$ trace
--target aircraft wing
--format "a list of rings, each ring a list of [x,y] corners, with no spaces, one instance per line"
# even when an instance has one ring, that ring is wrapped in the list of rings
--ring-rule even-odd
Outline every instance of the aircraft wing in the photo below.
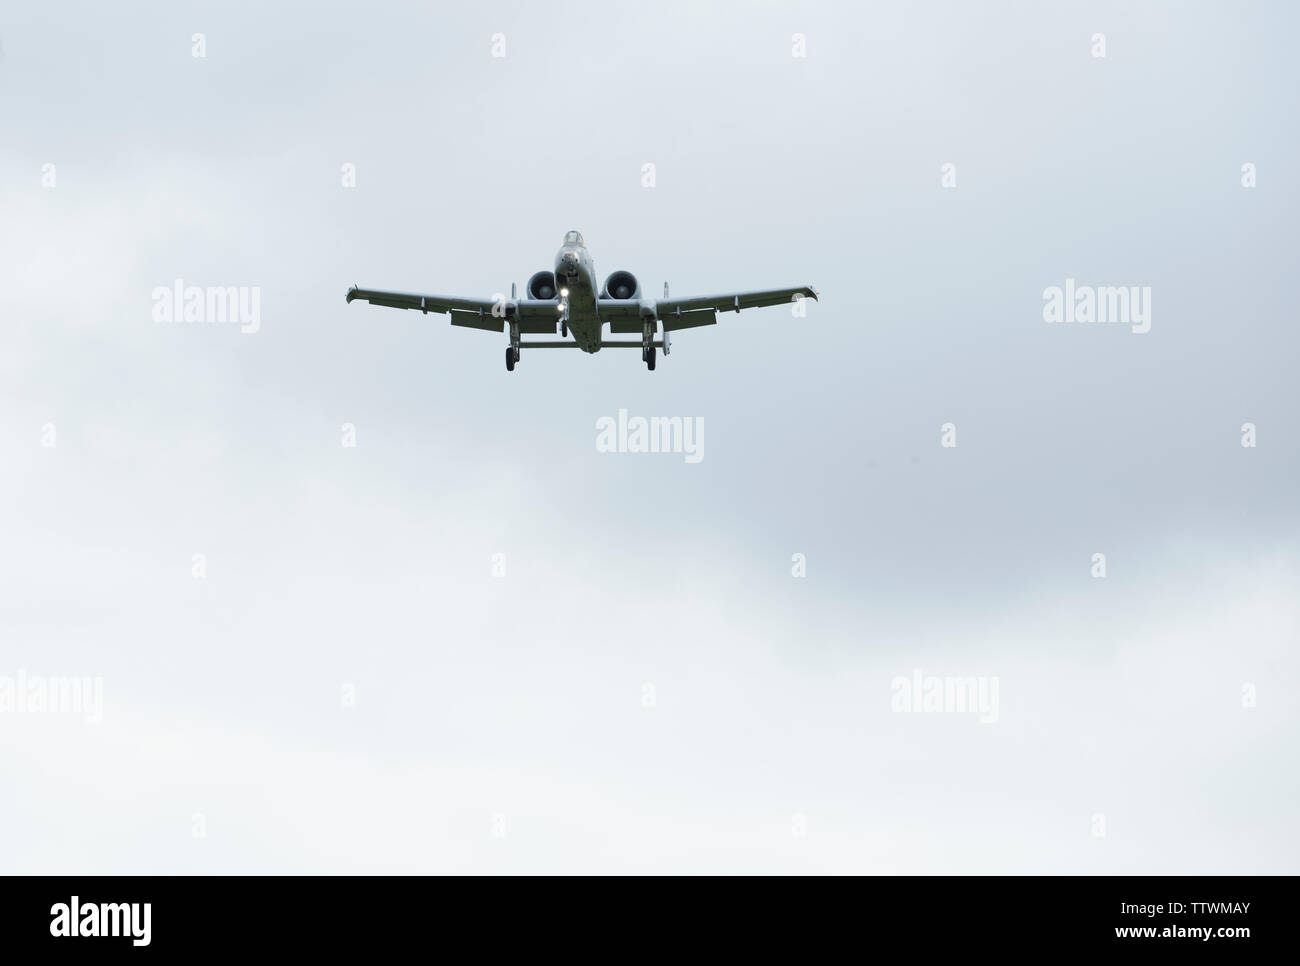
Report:
[[[656,311],[664,329],[668,331],[716,323],[716,312],[789,304],[800,298],[818,299],[818,293],[810,286],[759,291],[656,300]],[[598,301],[598,312],[602,320],[610,323],[612,331],[640,331],[640,303],[636,300],[621,300],[604,298]]]
[[[525,332],[543,332],[554,331],[558,320],[555,301],[541,300],[520,300],[510,303],[503,300],[436,295],[426,295],[362,289],[354,286],[348,290],[346,299],[348,303],[358,299],[380,306],[448,314],[451,324],[498,332],[504,331],[506,307],[512,304]]]
[[[661,318],[667,315],[709,309],[716,311],[739,311],[743,309],[791,303],[799,297],[818,299],[818,293],[810,286],[751,292],[657,300],[658,311]]]

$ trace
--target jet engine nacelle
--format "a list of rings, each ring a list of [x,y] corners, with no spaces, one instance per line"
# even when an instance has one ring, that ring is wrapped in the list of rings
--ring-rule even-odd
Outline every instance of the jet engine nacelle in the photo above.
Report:
[[[544,270],[536,273],[529,280],[527,286],[528,295],[533,299],[540,300],[554,300],[557,295],[556,277],[552,271]]]
[[[601,296],[616,299],[633,299],[640,295],[639,282],[632,273],[625,271],[617,271],[608,276]]]

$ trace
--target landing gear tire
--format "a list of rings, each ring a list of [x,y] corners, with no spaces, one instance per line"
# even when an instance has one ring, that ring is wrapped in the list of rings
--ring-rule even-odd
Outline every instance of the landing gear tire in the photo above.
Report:
[[[514,371],[515,365],[517,361],[517,355],[513,346],[509,346],[506,348],[505,359],[506,367],[508,371]]]
[[[654,371],[656,363],[656,348],[652,346],[643,351],[643,352],[648,371]]]
[[[568,338],[568,333],[567,324],[561,321],[561,334],[563,338]]]

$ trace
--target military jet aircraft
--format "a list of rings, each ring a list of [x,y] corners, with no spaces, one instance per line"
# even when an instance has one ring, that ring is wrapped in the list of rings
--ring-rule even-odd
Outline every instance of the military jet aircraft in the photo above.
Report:
[[[507,370],[513,371],[524,348],[578,348],[592,354],[604,348],[640,348],[647,368],[654,371],[657,348],[670,352],[670,331],[717,323],[716,312],[785,304],[805,298],[818,299],[818,293],[809,286],[671,299],[665,282],[663,299],[644,298],[637,278],[623,269],[612,273],[598,289],[594,264],[580,232],[572,230],[565,235],[553,269],[536,272],[527,283],[527,299],[516,299],[513,282],[510,299],[485,299],[399,293],[351,287],[346,296],[347,303],[359,299],[375,305],[448,314],[452,325],[510,334],[505,357]],[[640,334],[640,341],[610,341],[603,334],[607,325],[611,334]],[[521,336],[558,332],[563,340],[523,341]]]

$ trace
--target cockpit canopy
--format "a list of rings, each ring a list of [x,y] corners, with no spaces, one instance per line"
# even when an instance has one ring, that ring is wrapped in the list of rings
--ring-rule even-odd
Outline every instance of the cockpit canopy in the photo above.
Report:
[[[573,230],[565,234],[563,244],[567,246],[574,245],[585,247],[585,243],[580,232]]]

